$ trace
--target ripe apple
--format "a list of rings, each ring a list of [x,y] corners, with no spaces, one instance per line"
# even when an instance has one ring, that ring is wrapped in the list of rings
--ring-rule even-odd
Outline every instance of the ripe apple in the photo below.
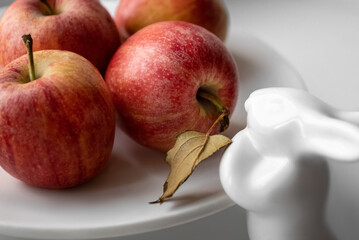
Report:
[[[228,18],[227,10],[224,4],[221,0],[121,0],[116,10],[114,19],[120,33],[122,40],[126,39],[140,29],[155,22],[174,20],[190,22],[201,26],[212,32],[224,41],[227,32]]]
[[[116,50],[120,44],[120,38],[115,23],[105,8],[96,0],[64,0],[60,1],[52,0],[16,0],[6,10],[0,21],[0,65],[4,66],[13,60],[27,53],[21,41],[21,36],[30,33],[35,40],[34,45],[34,51],[49,49],[55,49],[72,51],[85,57],[97,67],[100,72],[104,74],[108,63]]]
[[[34,64],[35,74],[29,74],[28,59],[26,55],[19,58],[6,65],[0,72],[0,165],[11,175],[31,185],[47,188],[65,188],[75,186],[92,178],[104,168],[109,159],[112,149],[115,131],[115,110],[105,82],[99,72],[88,60],[73,52],[56,50],[42,50],[34,53]],[[35,80],[30,81],[33,75]]]
[[[108,85],[118,113],[119,125],[125,132],[139,143],[149,147],[165,151],[169,150],[174,144],[177,135],[187,130],[194,130],[206,133],[219,116],[219,112],[226,108],[231,113],[236,103],[238,74],[234,60],[220,39],[205,29],[197,25],[179,21],[167,21],[150,25],[142,29],[129,38],[117,51],[110,62],[104,79]],[[213,132],[218,132],[218,128]]]

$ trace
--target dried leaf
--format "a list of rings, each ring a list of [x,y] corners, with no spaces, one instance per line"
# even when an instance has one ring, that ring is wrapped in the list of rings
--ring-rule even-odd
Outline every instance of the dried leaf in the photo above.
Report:
[[[170,166],[171,170],[163,188],[163,195],[158,200],[150,203],[162,203],[166,199],[173,195],[182,183],[184,183],[193,172],[195,168],[199,163],[213,154],[221,148],[230,144],[232,140],[222,135],[216,135],[210,136],[206,134],[194,131],[186,131],[179,135],[174,146],[167,154],[166,161]]]

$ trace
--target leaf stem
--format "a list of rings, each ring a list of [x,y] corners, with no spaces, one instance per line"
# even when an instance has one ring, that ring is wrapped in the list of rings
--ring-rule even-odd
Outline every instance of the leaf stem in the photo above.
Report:
[[[36,79],[35,74],[34,60],[33,53],[33,42],[32,38],[30,34],[26,35],[23,35],[22,38],[27,49],[27,53],[29,61],[29,73],[30,81],[34,81]]]

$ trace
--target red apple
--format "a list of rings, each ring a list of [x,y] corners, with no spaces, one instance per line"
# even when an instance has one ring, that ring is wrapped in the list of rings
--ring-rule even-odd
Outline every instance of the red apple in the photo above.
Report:
[[[232,112],[235,105],[238,89],[237,83],[238,77],[236,66],[232,57],[220,39],[202,27],[190,23],[178,21],[168,21],[152,24],[142,29],[132,36],[117,50],[109,64],[105,79],[113,98],[118,113],[120,126],[125,132],[139,143],[149,147],[165,151],[172,147],[178,134],[187,130],[196,130],[202,132],[206,132],[218,117],[220,108],[224,108]],[[218,128],[213,132],[218,132]]]
[[[4,66],[13,60],[25,54],[26,52],[21,41],[21,36],[30,33],[35,40],[34,45],[34,50],[56,49],[72,51],[85,57],[97,67],[101,73],[105,72],[107,65],[113,54],[120,44],[119,34],[111,17],[104,7],[96,0],[47,0],[16,0],[7,9],[0,21],[0,65]]]
[[[212,32],[224,41],[227,32],[228,18],[228,14],[225,5],[221,0],[121,0],[116,10],[115,18],[115,22],[119,30],[122,39],[126,39],[140,29],[146,26],[156,22],[173,20],[190,22],[201,26]]]
[[[9,174],[31,185],[48,188],[63,188],[75,186],[92,178],[101,171],[109,160],[113,145],[115,130],[115,110],[105,82],[96,68],[87,60],[79,55],[72,52],[56,50],[45,50],[34,52],[35,80],[30,81],[30,77],[27,56],[23,56],[6,65],[0,72],[0,164]]]

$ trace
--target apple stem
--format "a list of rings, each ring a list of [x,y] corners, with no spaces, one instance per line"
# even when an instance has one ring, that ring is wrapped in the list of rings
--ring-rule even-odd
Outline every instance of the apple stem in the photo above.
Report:
[[[33,42],[32,38],[30,34],[26,35],[23,35],[22,38],[27,49],[27,53],[29,61],[29,71],[30,81],[34,81],[36,79],[35,76],[34,58],[33,55]]]
[[[213,104],[217,109],[220,115],[214,125],[218,123],[218,120],[220,123],[220,132],[222,132],[228,128],[229,126],[229,112],[221,103],[216,96],[205,91],[198,91],[197,94],[198,97],[206,100]],[[213,125],[212,129],[214,127]]]
[[[53,11],[50,5],[47,1],[48,0],[40,0],[40,2],[42,2],[46,7],[49,13],[49,15],[53,15]]]

